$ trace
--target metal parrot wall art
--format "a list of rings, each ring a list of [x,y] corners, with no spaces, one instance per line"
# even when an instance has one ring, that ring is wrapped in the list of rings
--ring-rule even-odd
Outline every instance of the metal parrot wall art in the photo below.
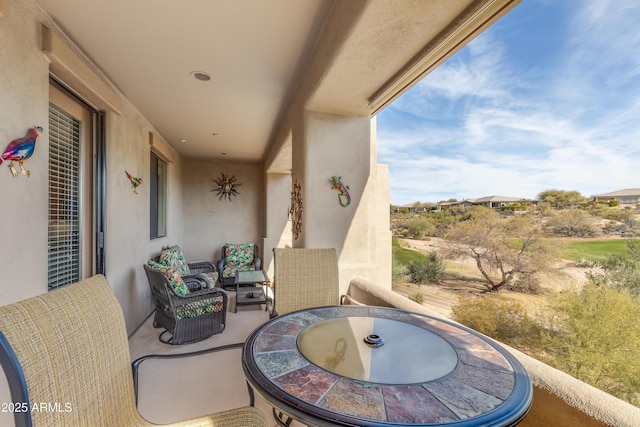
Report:
[[[5,161],[10,161],[9,168],[13,176],[17,176],[17,171],[14,166],[14,162],[17,161],[19,165],[22,174],[28,177],[30,176],[30,171],[24,169],[23,164],[27,159],[31,157],[34,152],[37,137],[43,132],[43,128],[38,126],[30,129],[29,130],[26,137],[13,140],[6,148],[0,157],[0,165]]]
[[[125,173],[127,177],[130,181],[133,189],[133,191],[136,195],[140,193],[137,192],[137,187],[142,184],[142,178],[138,178],[134,177],[129,173],[125,170]]]

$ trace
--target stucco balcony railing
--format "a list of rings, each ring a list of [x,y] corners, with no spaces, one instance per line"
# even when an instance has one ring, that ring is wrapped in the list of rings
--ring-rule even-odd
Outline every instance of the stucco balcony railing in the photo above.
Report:
[[[640,426],[640,408],[634,406],[572,377],[504,344],[499,344],[515,356],[525,368],[531,378],[534,387],[533,404],[529,413],[519,426],[589,427],[594,426]],[[347,294],[363,304],[391,307],[427,314],[436,317],[443,317],[426,307],[397,294],[390,290],[384,289],[369,281],[362,279],[354,279],[350,283]]]

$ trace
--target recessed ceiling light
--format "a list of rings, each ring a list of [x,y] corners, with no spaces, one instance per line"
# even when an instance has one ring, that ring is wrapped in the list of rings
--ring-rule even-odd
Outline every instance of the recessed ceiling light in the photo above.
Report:
[[[185,139],[181,139],[180,141],[181,143],[185,143],[188,141]]]
[[[191,76],[198,80],[203,81],[207,81],[211,80],[211,76],[208,73],[200,71],[194,71],[190,73]]]

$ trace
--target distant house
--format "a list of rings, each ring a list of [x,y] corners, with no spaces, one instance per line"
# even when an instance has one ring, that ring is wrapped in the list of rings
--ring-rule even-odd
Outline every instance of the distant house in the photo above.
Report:
[[[472,200],[474,199],[466,199],[461,201],[446,202],[442,202],[438,203],[437,208],[438,210],[457,209],[462,209],[473,205]]]
[[[516,198],[493,195],[495,196],[489,196],[478,198],[452,202],[442,202],[438,203],[438,210],[447,209],[460,209],[475,205],[478,206],[484,206],[490,208],[497,208],[520,202],[523,198]]]
[[[478,205],[487,207],[492,208],[501,207],[516,203],[522,200],[521,198],[517,198],[498,196],[489,196],[480,198],[476,199],[473,199],[473,205]]]
[[[625,189],[603,194],[593,196],[593,201],[598,202],[602,201],[607,202],[613,200],[617,200],[621,204],[636,204],[640,203],[640,188],[633,188],[629,189]]]
[[[416,203],[411,203],[413,204],[409,204],[401,205],[396,207],[396,212],[402,212],[400,211],[409,212],[417,212],[415,213],[423,212],[427,212],[431,210],[433,206],[428,204]]]

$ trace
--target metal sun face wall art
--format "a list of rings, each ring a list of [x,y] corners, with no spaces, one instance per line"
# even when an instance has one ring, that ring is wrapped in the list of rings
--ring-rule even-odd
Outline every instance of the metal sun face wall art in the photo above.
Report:
[[[226,200],[231,201],[232,196],[236,196],[240,193],[236,190],[241,184],[236,182],[236,178],[235,175],[231,176],[228,176],[221,172],[221,176],[218,178],[213,180],[216,185],[212,191],[216,191],[218,196],[218,200],[228,199]]]

